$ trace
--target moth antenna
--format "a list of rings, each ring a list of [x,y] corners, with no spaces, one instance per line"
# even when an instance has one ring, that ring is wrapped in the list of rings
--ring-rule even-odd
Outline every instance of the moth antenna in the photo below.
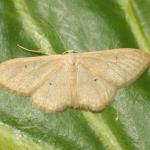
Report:
[[[50,53],[48,51],[44,50],[32,50],[24,47],[18,44],[17,45],[18,47],[24,50],[35,53],[46,55],[50,55]]]

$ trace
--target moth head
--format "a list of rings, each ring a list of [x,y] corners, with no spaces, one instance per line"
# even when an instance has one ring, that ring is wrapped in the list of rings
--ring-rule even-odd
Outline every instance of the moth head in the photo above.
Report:
[[[73,50],[69,50],[67,51],[66,51],[62,54],[73,53],[79,53],[77,51]]]

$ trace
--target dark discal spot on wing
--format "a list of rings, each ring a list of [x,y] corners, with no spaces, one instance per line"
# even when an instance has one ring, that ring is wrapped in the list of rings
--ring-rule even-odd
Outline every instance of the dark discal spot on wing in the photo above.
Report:
[[[95,83],[98,79],[96,78],[94,79]]]
[[[116,61],[118,58],[118,56],[115,56]]]
[[[52,85],[51,81],[49,84],[50,85]]]

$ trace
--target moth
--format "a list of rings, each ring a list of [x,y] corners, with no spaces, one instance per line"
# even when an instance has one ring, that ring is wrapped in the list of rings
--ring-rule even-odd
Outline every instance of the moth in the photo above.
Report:
[[[44,56],[30,57],[22,58],[18,58],[6,61],[0,64],[0,87],[5,88],[22,95],[28,96],[31,98],[33,105],[37,106],[46,112],[52,112],[61,111],[65,109],[70,107],[75,108],[79,108],[88,109],[92,111],[101,111],[114,100],[117,90],[121,88],[125,87],[129,85],[137,79],[138,79],[143,72],[150,67],[150,55],[137,49],[123,48],[121,49],[117,49],[100,51],[90,52],[76,52],[71,50],[66,52],[63,54],[59,54]]]

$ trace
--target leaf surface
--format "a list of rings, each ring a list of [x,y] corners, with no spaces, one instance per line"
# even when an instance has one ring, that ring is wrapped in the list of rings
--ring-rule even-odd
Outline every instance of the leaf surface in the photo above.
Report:
[[[143,49],[142,50],[150,53],[150,15],[149,11],[150,7],[150,0],[143,1],[139,0],[107,0],[103,1],[95,0],[45,0],[0,0],[0,62],[13,58],[20,57],[37,56],[37,54],[28,52],[21,49],[16,45],[19,44],[27,48],[41,50],[47,50],[51,53],[61,53],[67,50],[73,49],[77,51],[90,51],[117,48],[126,48],[126,47]],[[149,138],[150,140],[150,133],[146,131],[150,128],[150,71],[147,70],[134,84],[126,88],[119,90],[114,102],[102,112],[96,113],[85,111],[69,109],[63,112],[52,114],[44,113],[32,106],[31,102],[28,97],[19,96],[10,92],[5,89],[0,89],[0,121],[2,122],[0,126],[0,149],[14,150],[22,148],[22,149],[43,150],[51,149],[58,150],[116,150],[145,150],[150,149]],[[23,138],[18,138],[23,135]]]

